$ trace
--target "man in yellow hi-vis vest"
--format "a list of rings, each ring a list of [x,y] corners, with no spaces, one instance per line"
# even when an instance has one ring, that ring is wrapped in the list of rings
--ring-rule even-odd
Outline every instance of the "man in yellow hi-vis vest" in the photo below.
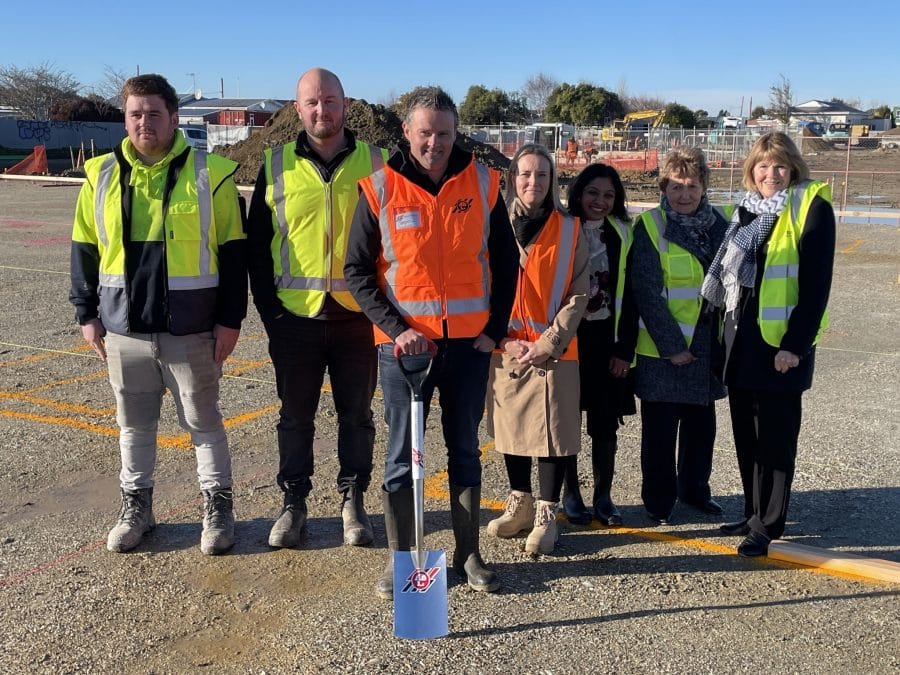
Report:
[[[304,126],[296,141],[265,151],[249,213],[250,280],[254,301],[267,331],[281,409],[277,430],[279,457],[278,483],[283,492],[283,508],[269,535],[270,547],[292,547],[298,544],[307,519],[306,498],[312,487],[314,426],[324,375],[327,369],[338,420],[338,489],[342,496],[342,515],[345,543],[358,546],[370,544],[374,538],[362,497],[370,482],[375,431],[371,406],[377,375],[372,325],[348,291],[342,274],[350,222],[358,201],[357,181],[383,166],[387,152],[356,139],[343,125],[348,102],[337,75],[316,67],[299,77],[295,108]]]
[[[196,451],[197,471],[205,505],[200,549],[206,554],[221,554],[234,544],[234,527],[231,460],[218,400],[222,364],[235,347],[247,306],[246,252],[241,205],[233,178],[237,163],[190,147],[178,127],[178,98],[172,86],[160,75],[150,74],[129,79],[123,87],[127,137],[110,153],[89,160],[85,165],[86,181],[79,193],[72,236],[70,297],[85,340],[108,366],[110,382],[114,390],[120,436],[122,505],[118,522],[108,534],[107,549],[118,552],[130,550],[155,526],[152,503],[160,405],[165,389],[172,391],[181,425],[189,432]]]

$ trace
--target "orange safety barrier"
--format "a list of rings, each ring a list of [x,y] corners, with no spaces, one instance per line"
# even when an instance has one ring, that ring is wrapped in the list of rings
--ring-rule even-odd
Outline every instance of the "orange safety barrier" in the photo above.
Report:
[[[609,165],[619,170],[646,171],[651,171],[658,168],[658,149],[651,149],[643,151],[601,153],[596,157],[596,161]]]
[[[44,145],[36,145],[29,156],[13,166],[6,169],[5,173],[9,174],[24,175],[44,175],[48,173],[48,166],[46,153],[46,149]]]

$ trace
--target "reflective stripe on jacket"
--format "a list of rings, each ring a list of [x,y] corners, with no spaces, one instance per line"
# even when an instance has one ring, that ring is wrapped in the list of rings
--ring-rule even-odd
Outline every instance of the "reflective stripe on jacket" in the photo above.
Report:
[[[321,310],[327,293],[347,309],[357,312],[361,309],[348,290],[343,275],[349,228],[359,198],[358,180],[381,168],[387,159],[387,151],[357,140],[355,149],[341,163],[328,182],[324,181],[313,163],[298,156],[295,150],[296,142],[265,150],[266,201],[272,214],[274,234],[271,245],[277,294],[284,307],[297,316],[316,316]]]
[[[665,238],[666,218],[663,210],[659,206],[642,214],[641,218],[647,233],[659,255],[663,278],[663,289],[669,310],[677,323],[688,347],[690,347],[702,305],[700,290],[705,274],[702,265],[690,252]],[[646,356],[659,358],[660,354],[642,318],[639,323],[636,353]],[[715,209],[728,221],[734,209],[733,204]]]
[[[759,325],[762,336],[766,343],[774,347],[780,347],[781,341],[787,330],[789,317],[797,303],[799,295],[799,242],[811,203],[816,196],[831,202],[831,190],[827,184],[819,181],[806,181],[789,187],[788,205],[782,212],[775,224],[769,239],[759,296]],[[829,322],[827,310],[823,315],[813,344],[817,344]]]
[[[463,171],[447,180],[435,196],[408,180],[388,165],[359,183],[373,213],[378,214],[382,250],[377,265],[378,283],[387,297],[398,309],[408,324],[431,339],[475,337],[482,331],[488,321],[490,306],[490,274],[488,254],[491,209],[499,194],[499,173],[473,160]],[[375,326],[376,343],[391,342],[390,338]]]
[[[163,233],[166,273],[166,298],[159,300],[165,303],[170,333],[179,335],[211,330],[214,324],[218,283],[218,241],[213,205],[213,189],[234,173],[238,164],[222,157],[190,149],[169,192],[161,197],[164,205]],[[126,275],[125,227],[123,221],[122,166],[115,152],[89,160],[85,165],[86,178],[94,187],[93,221],[100,258],[99,281],[100,316],[107,329],[120,334],[129,334],[129,288],[131,281]],[[138,184],[133,189],[147,189],[146,185]],[[80,240],[76,231],[72,239]]]
[[[572,280],[576,244],[578,239],[579,225],[576,218],[554,211],[549,217],[534,242],[528,250],[524,268],[520,267],[515,301],[509,323],[508,337],[536,342],[550,326],[560,309]],[[560,360],[578,360],[577,338],[573,337]]]
[[[621,241],[621,249],[618,263],[617,280],[614,299],[614,336],[615,342],[619,340],[618,328],[623,305],[627,257],[633,241],[633,231],[629,223],[611,215],[606,218]]]

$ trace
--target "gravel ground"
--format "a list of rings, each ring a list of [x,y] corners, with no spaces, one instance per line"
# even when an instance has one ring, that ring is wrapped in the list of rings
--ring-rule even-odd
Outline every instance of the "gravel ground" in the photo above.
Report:
[[[105,551],[105,534],[116,518],[118,461],[113,402],[103,367],[83,347],[67,301],[68,236],[77,188],[0,181],[0,515],[0,672],[68,673],[283,672],[702,672],[887,673],[900,671],[900,587],[733,554],[739,539],[718,536],[717,520],[678,505],[672,526],[652,527],[640,504],[639,423],[632,417],[623,428],[614,494],[626,520],[623,529],[564,527],[556,554],[532,558],[522,552],[522,540],[482,539],[482,554],[501,575],[500,593],[474,594],[449,571],[450,637],[425,643],[392,638],[392,605],[375,599],[370,590],[385,561],[383,525],[377,488],[366,497],[377,532],[374,548],[342,547],[335,459],[335,416],[330,396],[323,395],[317,434],[317,469],[308,530],[301,549],[270,551],[265,540],[281,499],[273,478],[276,470],[274,380],[260,323],[252,312],[222,384],[222,409],[229,421],[236,476],[237,545],[229,555],[213,558],[199,554],[199,504],[193,458],[167,397],[161,431],[155,506],[160,525],[136,551],[122,556]],[[839,229],[836,279],[831,303],[832,325],[819,350],[816,386],[807,396],[787,539],[900,562],[900,470],[898,460],[898,330],[900,245],[897,227],[844,226]],[[436,430],[429,430],[428,547],[453,551],[443,459]],[[739,515],[742,501],[725,403],[721,406],[712,488],[731,518]],[[507,495],[503,465],[484,435],[484,524]],[[379,425],[373,486],[380,482],[385,430]],[[582,482],[589,492],[588,461],[581,462]]]

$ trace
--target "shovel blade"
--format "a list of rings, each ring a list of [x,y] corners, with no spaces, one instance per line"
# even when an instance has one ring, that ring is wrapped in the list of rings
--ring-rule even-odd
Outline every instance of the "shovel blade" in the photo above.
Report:
[[[414,552],[406,551],[394,551],[394,637],[417,640],[441,637],[448,635],[448,609],[446,563],[445,551],[425,551],[425,565],[418,570],[415,561]]]

